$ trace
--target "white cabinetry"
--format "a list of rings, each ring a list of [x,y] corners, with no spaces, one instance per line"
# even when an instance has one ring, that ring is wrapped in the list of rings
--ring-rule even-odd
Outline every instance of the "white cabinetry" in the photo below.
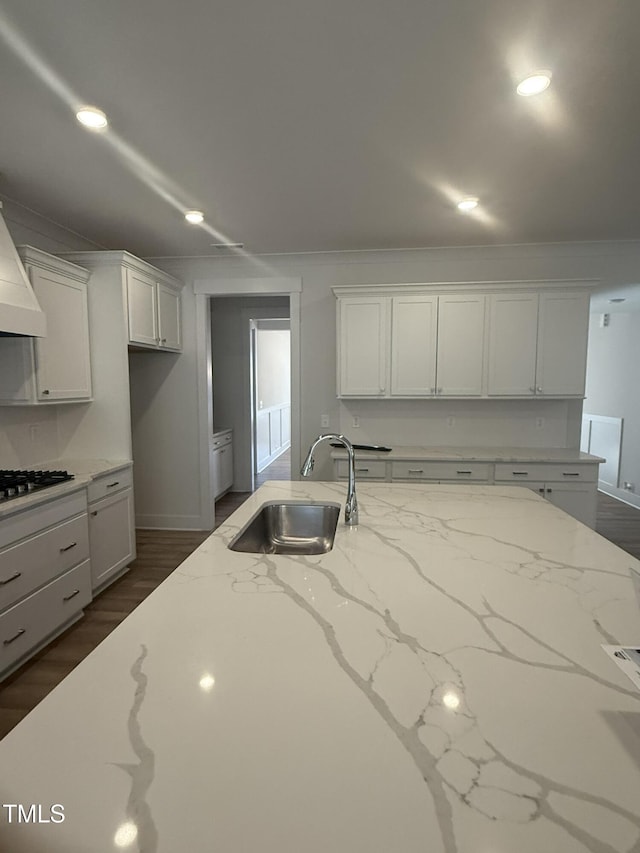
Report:
[[[485,295],[457,294],[449,294],[438,297],[437,395],[442,396],[481,396],[483,388],[485,304]]]
[[[567,397],[584,395],[589,303],[589,293],[550,292],[541,294],[525,293],[511,293],[493,294],[489,296],[489,361],[487,388],[489,396],[530,396],[534,395]]]
[[[119,577],[136,556],[132,472],[129,466],[95,478],[88,488],[89,508],[89,535],[91,562],[92,587],[94,594]]]
[[[391,301],[392,319],[391,344],[391,396],[424,397],[436,394],[436,368],[438,312],[438,297],[418,294],[394,297]]]
[[[35,294],[47,320],[47,336],[43,338],[0,338],[0,358],[2,365],[0,376],[0,405],[24,405],[86,401],[92,397],[87,286],[89,272],[75,265],[28,246],[22,246],[18,251],[27,271]]]
[[[18,512],[4,520],[0,532],[0,677],[4,677],[82,615],[82,608],[91,601],[91,592],[86,491],[82,489],[29,510]]]
[[[342,396],[356,396],[375,397],[384,396],[387,390],[387,375],[389,331],[388,326],[389,302],[388,298],[356,297],[339,300],[338,310],[338,393]]]
[[[540,462],[512,462],[465,460],[462,456],[454,461],[429,459],[427,454],[401,459],[382,459],[364,454],[360,455],[356,452],[356,479],[372,479],[396,482],[451,483],[465,483],[492,485],[521,485],[534,491],[589,527],[595,528],[597,500],[598,462],[586,460],[580,463]],[[345,458],[334,458],[334,467],[337,479],[343,480],[348,478],[348,463]]]
[[[162,350],[180,351],[182,347],[180,301],[180,291],[160,281],[150,273],[139,270],[127,269],[127,297],[129,340],[130,344]]]
[[[233,484],[233,455],[232,432],[233,431],[229,430],[214,434],[211,445],[211,461],[214,501],[231,488]]]
[[[546,463],[515,464],[511,463],[496,463],[493,481],[497,484],[520,484],[538,493],[560,508],[590,527],[595,527],[597,504],[597,465],[585,465]]]
[[[590,282],[504,282],[457,285],[385,285],[366,287],[341,286],[333,289],[337,299],[337,393],[339,397],[401,398],[456,397],[580,397],[584,395],[589,298]]]

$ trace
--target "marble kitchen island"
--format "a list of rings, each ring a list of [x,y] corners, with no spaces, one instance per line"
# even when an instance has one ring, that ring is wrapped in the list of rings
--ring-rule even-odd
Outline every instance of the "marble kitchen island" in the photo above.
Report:
[[[359,483],[360,525],[352,530],[339,522],[333,550],[322,556],[290,557],[231,552],[226,546],[265,501],[307,499],[344,503],[345,484],[268,482],[218,529],[27,717],[0,744],[0,849],[17,853],[103,853],[122,849],[150,853],[467,853],[605,853],[640,850],[640,694],[602,649],[601,644],[640,643],[640,612],[629,572],[640,563],[526,488],[515,487],[381,483]],[[18,806],[39,806],[43,822],[18,822]]]

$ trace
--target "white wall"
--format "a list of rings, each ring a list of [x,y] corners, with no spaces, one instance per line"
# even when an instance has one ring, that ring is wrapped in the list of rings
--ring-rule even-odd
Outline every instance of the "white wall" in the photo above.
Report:
[[[640,363],[640,310],[628,311],[619,308],[610,312],[609,326],[600,327],[600,313],[593,313],[590,318],[590,331],[587,370],[587,384],[584,410],[590,414],[599,415],[624,419],[619,474],[620,488],[609,488],[609,493],[640,508],[640,384],[638,378]],[[634,492],[626,491],[621,486],[626,481],[634,483]]]
[[[291,397],[290,376],[290,335],[288,330],[282,330],[263,328],[259,322],[256,335],[257,391],[258,406],[261,408],[288,405]]]
[[[330,430],[343,430],[356,440],[368,440],[396,445],[419,443],[423,444],[579,446],[582,402],[550,401],[389,401],[370,403],[339,402],[336,398],[336,346],[335,299],[331,289],[334,285],[419,282],[468,282],[530,280],[600,279],[603,287],[636,281],[640,262],[640,242],[618,242],[453,248],[376,252],[352,252],[244,258],[152,259],[154,263],[187,282],[186,291],[194,281],[241,279],[263,276],[302,278],[300,343],[301,349],[301,438],[304,449],[320,431],[320,415],[329,414]],[[332,472],[327,453],[323,464],[318,459],[318,477],[331,478]],[[539,431],[534,424],[543,407],[546,426]],[[353,414],[360,416],[360,427],[355,432],[351,426]],[[454,428],[446,426],[448,415],[454,415]],[[295,433],[292,437],[292,458],[296,458]]]

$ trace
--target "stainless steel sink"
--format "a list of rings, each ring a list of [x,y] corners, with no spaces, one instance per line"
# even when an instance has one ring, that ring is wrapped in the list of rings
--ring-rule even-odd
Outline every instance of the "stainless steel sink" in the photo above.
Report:
[[[256,514],[228,545],[229,549],[242,552],[297,555],[310,555],[326,553],[332,549],[340,510],[339,504],[310,503],[290,501],[265,503]]]

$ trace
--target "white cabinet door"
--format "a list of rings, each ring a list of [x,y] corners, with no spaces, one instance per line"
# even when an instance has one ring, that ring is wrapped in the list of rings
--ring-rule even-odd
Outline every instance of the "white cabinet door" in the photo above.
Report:
[[[530,293],[507,293],[489,295],[488,362],[487,393],[493,396],[530,396],[535,394],[538,315],[538,295]]]
[[[233,448],[232,444],[228,444],[220,449],[219,454],[220,458],[219,467],[219,485],[220,491],[227,491],[233,484]]]
[[[595,529],[597,508],[597,489],[595,483],[581,483],[531,482],[522,484],[539,494],[550,502],[590,528]]]
[[[102,587],[113,576],[134,559],[135,553],[135,535],[133,493],[132,488],[128,488],[89,505],[89,535],[91,564],[92,586],[93,590]]]
[[[156,283],[152,278],[132,270],[127,270],[127,292],[129,339],[131,343],[137,343],[157,347],[159,338],[158,329]]]
[[[392,396],[431,396],[435,394],[436,376],[437,320],[438,296],[401,296],[392,298],[391,365],[391,387],[390,392]]]
[[[35,339],[37,399],[46,401],[50,400],[91,399],[91,380],[87,294],[86,285],[66,278],[58,274],[29,267],[30,277],[38,301],[47,318],[47,337]]]
[[[339,312],[338,355],[338,396],[358,396],[377,397],[384,396],[387,390],[387,355],[389,298],[354,297],[339,300],[338,307]]]
[[[584,396],[589,312],[589,295],[585,293],[545,293],[539,295],[538,348],[536,378],[536,389],[538,394],[562,396]]]
[[[484,362],[485,296],[459,295],[438,296],[437,394],[444,396],[478,396],[482,394]]]
[[[21,247],[20,253],[39,303],[47,319],[47,336],[43,338],[0,338],[0,405],[16,405],[89,400],[91,396],[91,369],[87,291],[86,282],[89,276],[86,270],[29,247]]]
[[[159,282],[157,288],[158,330],[159,344],[160,348],[180,351],[182,347],[181,334],[180,293]]]

